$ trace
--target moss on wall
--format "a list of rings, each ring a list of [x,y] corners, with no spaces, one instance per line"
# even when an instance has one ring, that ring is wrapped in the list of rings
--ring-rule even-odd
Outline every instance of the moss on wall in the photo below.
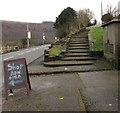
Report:
[[[114,56],[108,53],[104,53],[105,58],[109,60],[110,62],[114,61]]]

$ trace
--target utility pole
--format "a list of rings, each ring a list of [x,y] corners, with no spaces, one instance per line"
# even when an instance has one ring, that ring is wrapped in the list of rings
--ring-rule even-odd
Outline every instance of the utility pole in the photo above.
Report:
[[[29,30],[29,24],[27,22],[27,33]]]
[[[101,18],[103,15],[103,9],[102,0],[101,3]]]
[[[27,22],[27,47],[30,47],[30,45],[31,33],[29,29],[29,24]]]
[[[102,20],[103,12],[103,5],[101,0],[101,22],[102,24]]]

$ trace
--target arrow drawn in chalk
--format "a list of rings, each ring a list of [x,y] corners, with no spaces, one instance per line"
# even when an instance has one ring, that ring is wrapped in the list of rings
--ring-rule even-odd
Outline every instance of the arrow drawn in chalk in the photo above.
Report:
[[[14,80],[12,80],[8,83],[12,86],[15,86]]]

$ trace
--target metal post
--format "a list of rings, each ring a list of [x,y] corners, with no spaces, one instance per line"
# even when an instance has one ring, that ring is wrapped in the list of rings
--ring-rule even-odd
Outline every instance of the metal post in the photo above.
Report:
[[[28,37],[27,39],[27,47],[31,46],[30,45],[30,42]]]

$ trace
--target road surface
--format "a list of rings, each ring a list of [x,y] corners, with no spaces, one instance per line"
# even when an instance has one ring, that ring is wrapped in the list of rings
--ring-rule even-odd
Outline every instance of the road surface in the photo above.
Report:
[[[27,64],[29,64],[35,60],[36,59],[42,56],[43,56],[44,52],[44,50],[49,48],[50,44],[45,45],[39,46],[37,47],[29,48],[14,52],[11,52],[6,54],[0,55],[0,86],[1,88],[3,81],[2,83],[4,73],[3,72],[3,61],[8,60],[20,58],[26,58]]]
[[[33,61],[44,54],[44,50],[47,49],[49,49],[47,48],[51,45],[49,44],[45,45],[43,45],[38,47],[30,48],[29,48],[15,52],[8,53],[3,55],[1,55],[0,56],[2,56],[2,58],[4,61],[7,60],[19,58],[26,58],[27,62],[27,64],[31,63]]]
[[[28,66],[32,66],[43,65],[44,63],[44,55],[41,56],[32,62],[28,64]]]

